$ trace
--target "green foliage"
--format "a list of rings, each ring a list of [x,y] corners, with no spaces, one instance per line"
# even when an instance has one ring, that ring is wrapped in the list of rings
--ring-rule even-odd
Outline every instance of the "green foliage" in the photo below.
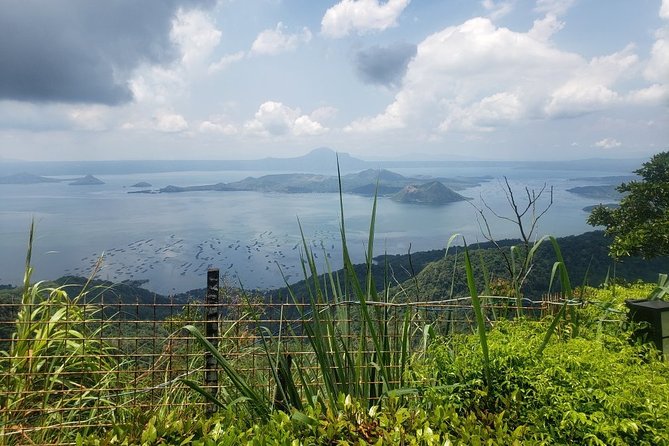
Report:
[[[594,331],[586,337],[572,337],[567,326],[562,326],[557,335],[546,347],[542,356],[533,354],[544,338],[547,323],[520,321],[500,322],[489,334],[492,380],[489,386],[484,386],[481,357],[475,353],[476,340],[473,336],[459,335],[434,345],[421,373],[435,378],[432,386],[426,390],[424,406],[433,411],[440,407],[453,407],[462,417],[475,417],[479,423],[490,426],[490,419],[503,414],[507,432],[522,432],[522,442],[550,444],[620,444],[653,445],[669,444],[669,368],[666,363],[660,362],[644,347],[630,345],[623,336]]]
[[[604,236],[602,232],[596,231],[574,236],[557,238],[565,265],[571,278],[578,284],[585,280],[586,284],[598,285],[606,281],[607,277],[615,275],[616,280],[633,280],[656,281],[658,272],[664,272],[669,261],[668,257],[659,257],[647,260],[633,257],[627,257],[616,262],[607,256],[611,239]],[[458,296],[469,295],[466,278],[462,250],[457,247],[451,249],[446,256],[426,264],[422,270],[417,273],[415,278],[407,280],[401,284],[402,292],[410,296],[419,295],[421,300],[439,300],[453,295]],[[507,271],[503,257],[496,249],[486,244],[483,248],[473,244],[469,248],[472,259],[481,259],[474,262],[474,277],[479,294],[485,291],[485,283],[489,284],[489,292],[493,295],[513,296],[515,292],[514,285]],[[548,291],[553,267],[558,260],[554,249],[550,243],[542,243],[533,256],[533,266],[524,282],[523,297],[537,300]],[[484,264],[489,276],[487,280],[478,264]],[[560,283],[553,286],[552,291],[560,291]],[[517,243],[517,241],[504,241],[503,245]]]
[[[634,181],[622,184],[616,189],[622,193],[627,194],[617,209],[611,209],[601,206],[594,209],[588,219],[588,223],[594,226],[605,226],[607,234],[614,237],[610,252],[613,257],[620,257],[632,255],[639,255],[648,258],[664,255],[669,255],[669,152],[663,152],[655,155],[639,169],[634,172],[641,176],[641,181]]]
[[[21,299],[16,320],[16,329],[8,350],[0,352],[0,369],[4,370],[0,396],[0,441],[11,443],[25,441],[24,434],[33,441],[41,442],[51,434],[48,428],[80,419],[93,419],[103,416],[111,420],[116,419],[114,411],[110,409],[110,389],[117,385],[114,371],[116,364],[109,357],[114,354],[114,349],[99,339],[99,332],[104,325],[96,318],[97,308],[82,303],[85,299],[85,291],[71,299],[63,288],[48,288],[41,283],[31,284],[31,258],[34,224],[30,231],[30,239]],[[32,426],[42,427],[26,435],[23,430],[33,431]]]

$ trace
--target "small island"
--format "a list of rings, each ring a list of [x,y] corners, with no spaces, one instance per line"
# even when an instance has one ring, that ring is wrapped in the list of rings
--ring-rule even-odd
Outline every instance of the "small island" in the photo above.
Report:
[[[29,184],[48,183],[52,183],[61,181],[62,180],[36,175],[25,172],[15,174],[1,177],[0,178],[0,184]]]
[[[597,185],[595,186],[583,186],[567,189],[567,191],[587,198],[612,200],[618,200],[622,198],[622,194],[617,191],[617,185]]]
[[[616,209],[620,207],[620,205],[616,203],[609,203],[603,204],[601,203],[597,205],[592,205],[582,208],[582,210],[589,213],[593,211],[596,207],[603,206],[604,208],[611,209]]]
[[[424,204],[433,205],[441,205],[466,200],[466,198],[449,188],[439,181],[434,181],[422,184],[413,184],[405,186],[401,191],[391,197],[393,201],[404,203]]]
[[[129,187],[136,188],[149,188],[153,185],[147,182],[143,181],[141,182],[139,182],[132,185]]]
[[[69,185],[79,186],[94,185],[100,185],[105,184],[104,182],[97,178],[89,174],[84,177],[75,180],[69,183]]]

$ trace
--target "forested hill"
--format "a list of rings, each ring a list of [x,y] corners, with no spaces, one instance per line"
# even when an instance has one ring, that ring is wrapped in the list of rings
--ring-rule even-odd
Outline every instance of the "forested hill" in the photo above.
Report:
[[[452,282],[454,295],[464,295],[468,294],[463,265],[462,247],[450,247],[447,257],[444,249],[400,255],[382,255],[374,258],[373,273],[377,289],[383,289],[385,277],[396,290],[402,288],[410,293],[409,298],[428,300],[444,298],[450,295]],[[632,257],[627,258],[615,264],[608,255],[609,240],[602,231],[592,231],[580,235],[557,238],[573,287],[582,284],[585,280],[588,284],[598,286],[606,279],[607,274],[620,280],[631,281],[641,280],[655,283],[658,273],[669,271],[669,258],[664,257],[648,260]],[[550,241],[545,241],[537,253],[535,264],[528,278],[524,291],[526,297],[537,298],[548,291],[551,272],[556,257]],[[490,243],[470,245],[477,285],[483,286],[483,274],[480,266],[482,258],[493,279],[508,278],[501,253]],[[306,296],[308,292],[304,280],[290,286],[294,293],[299,296]],[[366,267],[362,263],[354,266],[360,278],[364,277]],[[517,240],[503,240],[498,243],[506,249],[520,241]],[[285,287],[271,292],[284,297],[289,293]],[[455,280],[453,280],[453,269],[455,263]]]

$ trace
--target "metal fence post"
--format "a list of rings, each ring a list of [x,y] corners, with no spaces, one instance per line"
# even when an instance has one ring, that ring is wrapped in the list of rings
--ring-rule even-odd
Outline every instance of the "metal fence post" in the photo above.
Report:
[[[218,326],[219,312],[219,269],[210,268],[207,273],[207,288],[205,300],[205,338],[216,348],[218,348],[219,340]],[[211,352],[205,352],[205,387],[208,389],[212,396],[216,397],[218,388],[218,373],[217,364]],[[215,404],[211,403],[207,405],[207,411],[210,415],[215,412],[217,408]]]

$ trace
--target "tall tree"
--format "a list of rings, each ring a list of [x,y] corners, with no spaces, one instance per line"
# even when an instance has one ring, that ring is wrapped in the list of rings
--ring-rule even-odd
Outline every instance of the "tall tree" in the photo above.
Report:
[[[600,205],[594,209],[588,219],[589,224],[595,226],[604,226],[607,234],[614,238],[610,248],[610,255],[616,258],[632,255],[639,255],[645,258],[650,258],[663,255],[669,255],[669,150],[655,155],[639,169],[635,171],[642,179],[622,184],[616,189],[625,195],[617,209],[609,209]]]

